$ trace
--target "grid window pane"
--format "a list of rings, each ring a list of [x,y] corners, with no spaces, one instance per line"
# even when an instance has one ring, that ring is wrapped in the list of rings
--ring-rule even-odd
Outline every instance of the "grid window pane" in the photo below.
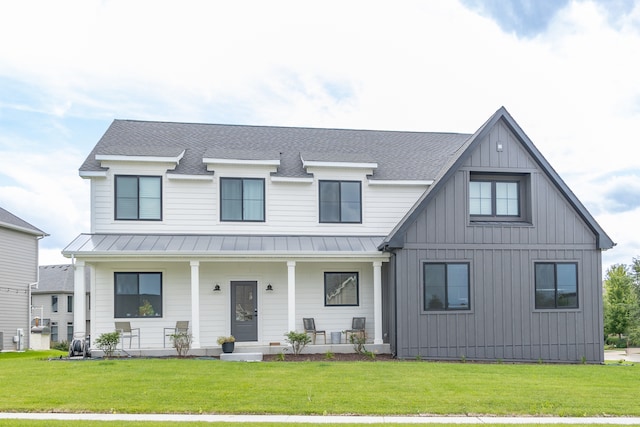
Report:
[[[496,215],[515,216],[519,214],[518,193],[518,184],[514,182],[496,182]]]
[[[470,213],[473,215],[492,215],[492,187],[491,182],[471,181],[469,186],[470,202]]]

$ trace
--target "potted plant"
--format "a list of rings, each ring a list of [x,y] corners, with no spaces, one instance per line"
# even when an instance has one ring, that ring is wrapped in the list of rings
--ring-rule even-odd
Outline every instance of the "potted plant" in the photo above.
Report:
[[[231,335],[229,336],[222,336],[218,337],[217,342],[218,344],[222,346],[222,351],[225,353],[232,353],[234,349],[235,337]]]

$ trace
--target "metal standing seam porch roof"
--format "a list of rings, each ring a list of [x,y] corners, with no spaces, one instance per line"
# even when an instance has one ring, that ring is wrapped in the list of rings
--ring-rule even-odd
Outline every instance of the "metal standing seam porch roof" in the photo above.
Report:
[[[278,257],[312,257],[316,258],[331,257],[366,257],[387,258],[378,248],[385,236],[349,236],[233,235],[149,234],[81,234],[62,251],[63,255],[89,257],[133,255],[137,256],[170,257],[241,257],[245,256],[269,258]]]

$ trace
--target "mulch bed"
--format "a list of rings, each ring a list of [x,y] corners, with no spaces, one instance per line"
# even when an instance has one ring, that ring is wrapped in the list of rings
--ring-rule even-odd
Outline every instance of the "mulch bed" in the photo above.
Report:
[[[337,361],[393,361],[398,360],[393,358],[391,354],[376,354],[374,359],[368,356],[355,353],[335,353],[330,357],[323,353],[316,354],[302,354],[298,355],[288,354],[284,354],[284,360],[281,359],[279,355],[269,355],[267,354],[263,355],[263,361],[276,362],[287,362],[324,361],[328,362]]]

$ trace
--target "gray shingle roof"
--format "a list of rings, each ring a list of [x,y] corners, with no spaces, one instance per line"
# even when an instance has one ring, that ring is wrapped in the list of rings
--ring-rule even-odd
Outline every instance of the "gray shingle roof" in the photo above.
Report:
[[[177,156],[184,150],[184,155],[173,174],[208,174],[202,159],[206,157],[257,160],[272,160],[276,155],[281,160],[276,176],[303,177],[308,176],[302,165],[301,154],[309,156],[309,160],[374,162],[379,164],[371,179],[395,180],[420,180],[433,179],[445,163],[462,145],[469,138],[469,134],[362,130],[253,126],[114,120],[81,167],[80,172],[101,171],[100,163],[95,159],[95,155]]]
[[[48,234],[46,233],[11,213],[0,207],[0,227],[4,226],[4,227],[22,231],[26,232],[30,234],[44,236]]]
[[[54,293],[58,292],[63,293],[74,293],[74,278],[75,272],[72,264],[63,264],[61,265],[45,265],[39,267],[39,275],[38,288],[33,290],[33,294]],[[89,289],[89,280],[90,276],[87,268],[86,273],[85,282],[87,292]]]

